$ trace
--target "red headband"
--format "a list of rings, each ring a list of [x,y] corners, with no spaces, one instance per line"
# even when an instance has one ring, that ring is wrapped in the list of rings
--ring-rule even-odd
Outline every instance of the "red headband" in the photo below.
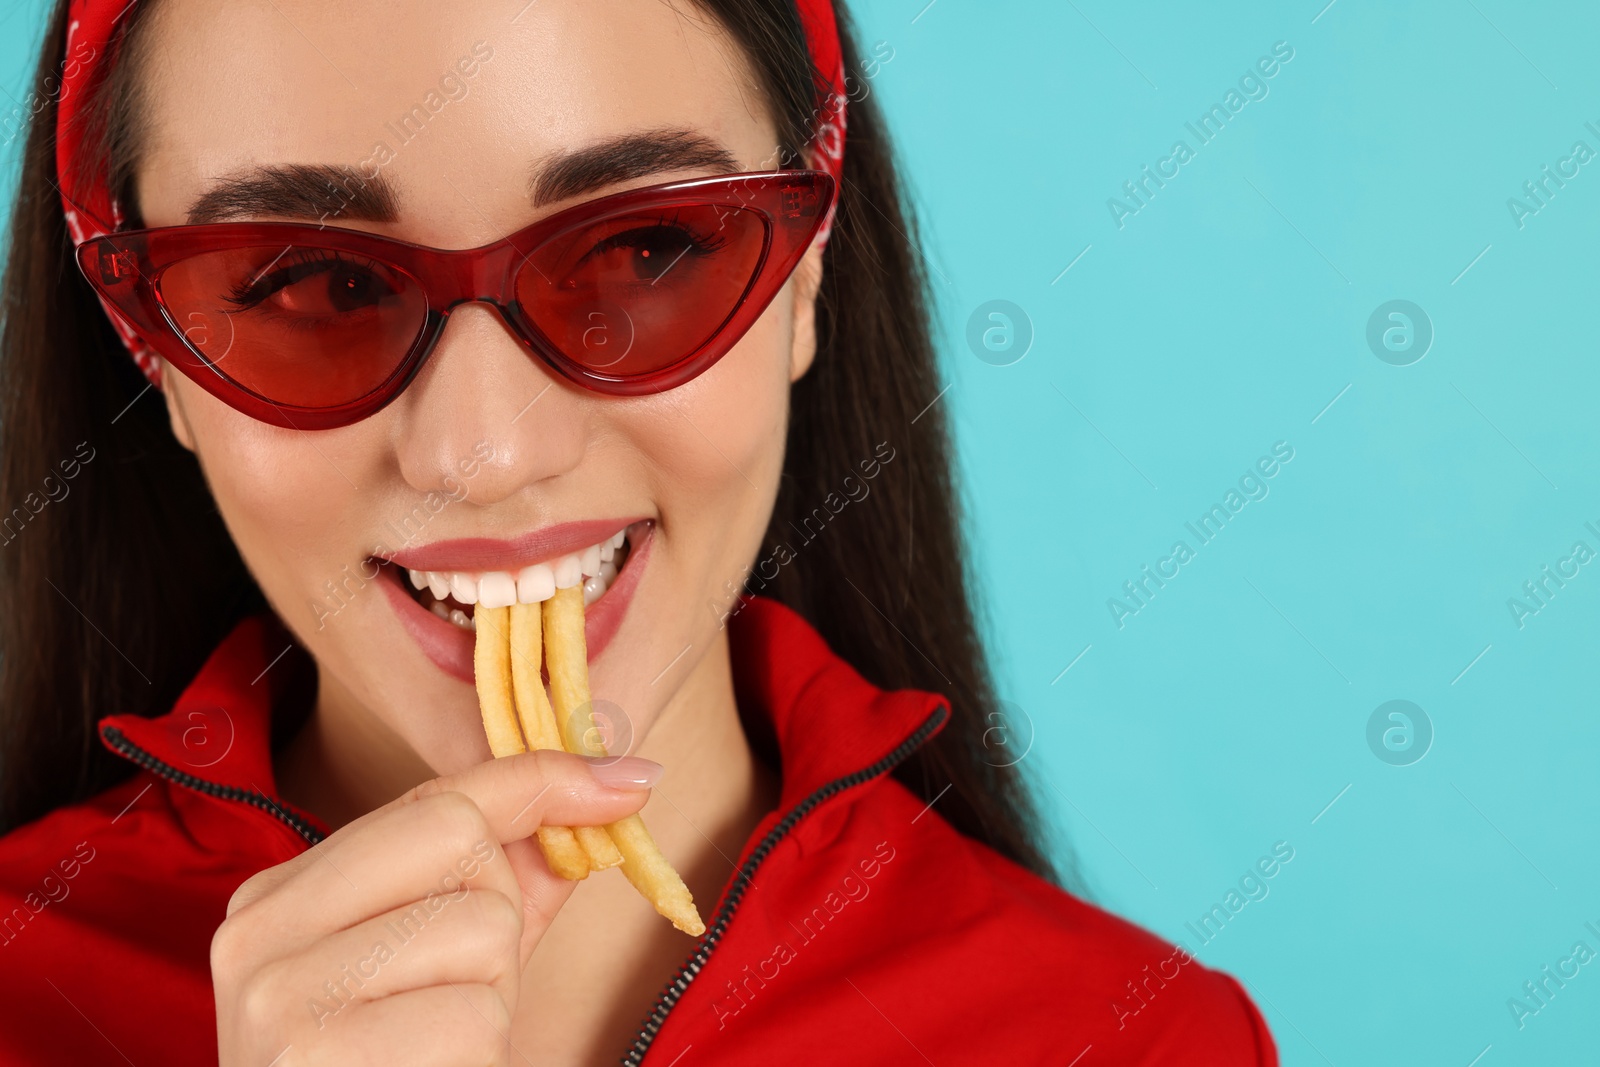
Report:
[[[124,228],[125,216],[109,190],[103,174],[95,174],[80,184],[76,169],[82,153],[84,117],[80,110],[89,88],[106,76],[112,63],[111,49],[118,26],[138,0],[71,0],[56,129],[56,162],[66,223],[74,245]],[[820,76],[810,165],[828,172],[841,182],[845,128],[846,78],[832,0],[795,0],[813,64]],[[154,385],[160,386],[160,364],[157,357],[102,299],[110,319],[141,370]],[[816,240],[825,243],[831,230],[834,210],[833,206]]]

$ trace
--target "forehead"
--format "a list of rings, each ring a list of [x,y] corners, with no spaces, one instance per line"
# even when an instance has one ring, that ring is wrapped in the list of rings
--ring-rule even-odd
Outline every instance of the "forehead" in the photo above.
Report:
[[[773,165],[774,132],[742,51],[710,16],[688,3],[663,0],[381,0],[229,0],[161,0],[152,14],[141,93],[145,136],[138,172],[141,205],[148,225],[175,225],[193,200],[223,178],[259,165],[326,164],[380,169],[400,193],[400,214],[412,235],[483,239],[528,216],[529,177],[538,162],[618,135],[656,129],[691,129],[724,144],[748,169]]]

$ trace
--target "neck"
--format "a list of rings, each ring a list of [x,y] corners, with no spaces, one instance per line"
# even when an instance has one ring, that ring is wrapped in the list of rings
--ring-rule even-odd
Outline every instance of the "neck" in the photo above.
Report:
[[[296,807],[314,814],[335,831],[434,775],[427,763],[393,731],[358,701],[319,662],[317,696],[311,714],[287,745],[273,757],[274,773],[279,795]]]
[[[313,813],[336,830],[438,773],[404,740],[318,664],[317,702],[302,727],[273,759],[279,794],[296,806]],[[747,800],[754,784],[777,776],[752,756],[736,705],[726,631],[722,633],[652,722],[639,724],[631,753],[661,762],[667,772],[655,791],[680,813],[679,823],[717,820]],[[683,826],[682,844],[690,851],[705,839],[690,826]],[[664,849],[671,829],[655,834]]]

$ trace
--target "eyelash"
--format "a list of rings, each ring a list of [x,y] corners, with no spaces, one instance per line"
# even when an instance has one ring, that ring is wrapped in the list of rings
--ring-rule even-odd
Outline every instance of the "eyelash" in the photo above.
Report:
[[[723,248],[727,242],[727,238],[721,234],[706,236],[697,233],[695,229],[681,222],[678,215],[674,214],[670,219],[662,218],[649,225],[630,228],[604,238],[580,260],[618,248],[631,247],[624,239],[672,231],[683,234],[689,241],[689,248],[685,254],[697,256],[709,255]]]
[[[222,298],[234,315],[254,309],[269,297],[284,288],[330,269],[348,266],[381,275],[381,265],[370,259],[326,249],[310,248],[293,253],[273,266],[271,272],[237,284]],[[689,246],[682,255],[700,257],[711,255],[726,246],[727,238],[721,234],[703,235],[682,221],[676,212],[671,218],[660,218],[649,224],[622,230],[599,241],[579,261],[619,248],[637,247],[656,234],[682,234]],[[323,266],[325,270],[304,270],[300,268]]]
[[[376,261],[327,249],[311,248],[294,253],[274,266],[270,273],[256,277],[253,281],[237,283],[224,297],[225,302],[232,305],[235,313],[251,310],[277,291],[324,271],[312,270],[297,272],[298,267],[325,265],[330,268],[341,266],[354,266],[380,276],[380,266]]]

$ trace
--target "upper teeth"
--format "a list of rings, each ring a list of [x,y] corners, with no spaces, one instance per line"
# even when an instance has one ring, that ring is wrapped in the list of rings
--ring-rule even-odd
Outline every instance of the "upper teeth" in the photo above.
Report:
[[[449,595],[462,604],[480,604],[485,607],[505,607],[515,603],[537,603],[551,598],[557,589],[583,585],[586,605],[598,597],[618,572],[613,560],[627,537],[624,529],[599,543],[549,562],[530,565],[518,571],[461,572],[408,570],[409,579],[417,590],[428,588],[440,601]]]

